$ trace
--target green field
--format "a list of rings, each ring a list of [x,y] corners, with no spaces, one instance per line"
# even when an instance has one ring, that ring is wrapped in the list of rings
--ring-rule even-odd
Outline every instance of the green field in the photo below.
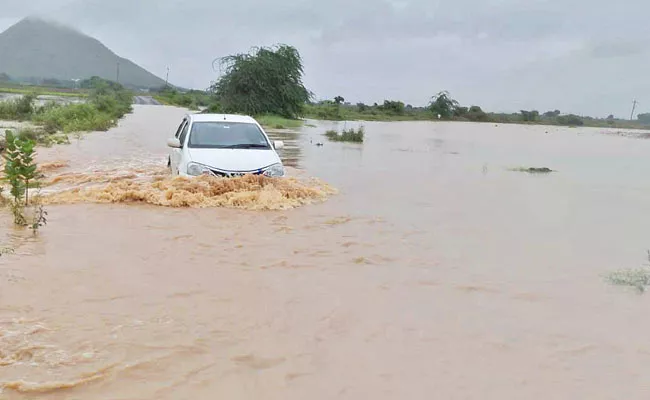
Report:
[[[81,89],[68,89],[39,86],[25,85],[13,85],[0,83],[0,93],[21,94],[28,94],[35,93],[38,95],[44,95],[68,97],[84,97],[88,96],[88,91]]]

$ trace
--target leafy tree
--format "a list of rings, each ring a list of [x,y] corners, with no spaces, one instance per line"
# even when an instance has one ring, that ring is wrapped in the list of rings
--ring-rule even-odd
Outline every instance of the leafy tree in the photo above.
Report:
[[[560,125],[573,126],[583,126],[584,124],[584,119],[579,116],[572,114],[568,114],[570,115],[558,116],[557,120]]]
[[[255,48],[250,52],[231,55],[217,60],[224,73],[221,77],[211,88],[216,98],[225,112],[240,112],[252,115],[267,114],[275,114],[290,118],[302,115],[304,105],[311,98],[311,94],[304,86],[302,81],[303,71],[302,59],[299,53],[294,47],[286,45],[279,45],[272,48],[263,47]]]
[[[34,111],[34,102],[38,96],[34,93],[30,93],[22,96],[16,103],[16,112],[20,120],[21,119],[28,119]]]
[[[489,116],[478,106],[471,106],[468,111],[466,115],[466,118],[472,121],[485,122],[489,120]]]
[[[637,115],[637,119],[640,123],[645,124],[650,124],[650,113],[642,113]]]
[[[465,117],[465,116],[469,111],[468,107],[458,106],[454,111],[454,117]]]
[[[559,116],[561,114],[560,110],[557,110],[557,109],[553,111],[548,111],[543,114],[543,117],[548,118],[555,118]]]
[[[385,100],[383,104],[379,108],[384,111],[397,115],[401,115],[404,114],[405,108],[405,106],[403,102],[399,101],[395,101]]]
[[[356,106],[359,112],[363,112],[367,111],[368,107],[366,104],[362,103],[357,103]]]
[[[458,101],[451,98],[450,94],[446,91],[442,91],[432,97],[429,107],[429,110],[435,115],[439,115],[443,118],[448,119],[454,116],[454,114],[459,105]]]
[[[337,96],[334,98],[334,102],[338,105],[340,105],[344,103],[345,99],[341,96]]]
[[[4,73],[0,73],[0,82],[7,82],[11,81],[11,77],[6,73],[2,72]]]
[[[535,110],[530,111],[522,110],[520,111],[522,120],[526,122],[533,122],[538,120],[539,118],[539,111]]]

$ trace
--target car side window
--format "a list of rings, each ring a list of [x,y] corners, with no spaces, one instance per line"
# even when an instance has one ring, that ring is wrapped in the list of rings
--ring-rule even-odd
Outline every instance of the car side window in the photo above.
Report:
[[[179,138],[179,136],[185,123],[186,123],[186,120],[184,119],[179,126],[175,134],[175,138]]]
[[[189,122],[187,122],[184,126],[181,133],[179,137],[179,140],[181,144],[181,146],[184,146],[185,140],[186,139],[189,128]]]

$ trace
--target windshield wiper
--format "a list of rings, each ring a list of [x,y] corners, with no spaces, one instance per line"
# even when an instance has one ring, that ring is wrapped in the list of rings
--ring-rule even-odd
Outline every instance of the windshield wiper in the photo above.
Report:
[[[267,148],[270,146],[261,144],[254,144],[250,143],[248,144],[238,144],[226,146],[223,146],[223,148],[232,149],[238,149],[257,148]]]

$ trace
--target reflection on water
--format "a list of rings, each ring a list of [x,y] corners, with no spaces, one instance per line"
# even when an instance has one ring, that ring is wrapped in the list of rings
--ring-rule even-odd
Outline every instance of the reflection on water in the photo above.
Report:
[[[299,163],[301,158],[301,152],[302,144],[300,141],[301,136],[299,131],[285,130],[280,130],[266,129],[267,134],[271,140],[283,140],[285,147],[282,149],[277,150],[280,157],[284,165],[289,167],[298,168],[300,167]]]
[[[299,134],[272,133],[289,143],[283,157],[301,183],[315,176],[340,190],[326,201],[286,211],[254,212],[223,208],[179,208],[126,204],[94,204],[114,188],[161,202],[174,181],[165,176],[166,140],[185,111],[168,107],[139,106],[116,130],[90,135],[75,144],[38,151],[53,203],[70,188],[77,188],[75,204],[49,205],[50,221],[37,237],[13,229],[3,214],[0,237],[18,250],[0,261],[0,398],[17,399],[166,399],[203,398],[325,399],[464,398],[497,399],[525,398],[600,399],[645,399],[643,369],[649,362],[647,298],[605,284],[602,274],[642,263],[650,225],[649,142],[586,129],[459,123],[365,123],[366,141],[362,145],[329,142],[321,135],[338,124],[329,122],[302,128]],[[547,167],[559,172],[538,177],[509,170],[518,167]],[[212,183],[199,181],[182,189],[199,199]]]

